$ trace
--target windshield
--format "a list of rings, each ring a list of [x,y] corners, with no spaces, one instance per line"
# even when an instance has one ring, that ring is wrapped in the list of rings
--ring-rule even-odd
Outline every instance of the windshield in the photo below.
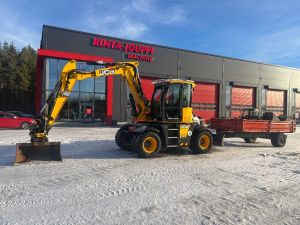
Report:
[[[167,92],[165,96],[165,107],[180,107],[180,84],[173,84],[171,85],[170,85]]]

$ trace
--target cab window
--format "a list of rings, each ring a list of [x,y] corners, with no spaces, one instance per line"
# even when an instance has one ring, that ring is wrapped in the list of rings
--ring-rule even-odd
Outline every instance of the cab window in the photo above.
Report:
[[[174,85],[170,85],[167,92],[165,96],[165,107],[180,107],[180,85],[176,84],[172,84]]]
[[[166,119],[173,120],[179,120],[180,116],[180,84],[170,84],[164,98],[165,111]]]
[[[192,94],[191,96],[192,91],[191,88],[192,90],[192,85],[190,84],[184,84],[184,86],[182,90],[182,107],[191,107],[191,102]]]
[[[161,116],[161,100],[163,93],[164,90],[162,86],[160,87],[156,87],[154,92],[153,94],[151,107],[153,108],[151,110],[154,118],[160,118]]]

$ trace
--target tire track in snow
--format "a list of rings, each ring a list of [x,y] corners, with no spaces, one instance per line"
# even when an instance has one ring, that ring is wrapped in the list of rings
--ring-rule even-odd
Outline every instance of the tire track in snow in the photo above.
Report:
[[[90,171],[96,173],[100,172],[95,168],[91,168],[90,170],[77,174],[65,176],[65,177],[50,178],[48,181],[40,182],[34,184],[26,185],[27,188],[31,188],[31,190],[25,190],[29,193],[38,193],[35,195],[31,194],[27,195],[26,193],[20,192],[19,193],[13,192],[15,195],[15,200],[0,199],[0,206],[7,207],[17,206],[20,207],[40,205],[45,204],[49,204],[51,205],[72,200],[77,197],[74,191],[72,195],[65,196],[63,200],[57,197],[52,193],[56,191],[55,187],[62,186],[67,183],[71,182],[76,183],[83,178],[87,178],[88,175],[92,175]],[[179,166],[178,168],[174,168],[168,169],[152,172],[144,173],[140,176],[130,177],[127,179],[121,181],[125,183],[133,183],[138,181],[137,186],[131,186],[123,188],[113,188],[114,184],[119,184],[115,181],[113,185],[108,186],[108,191],[101,192],[97,192],[87,197],[85,195],[85,200],[89,199],[100,198],[110,198],[115,197],[134,192],[140,192],[146,189],[150,185],[156,185],[160,182],[162,177],[165,177],[164,182],[168,182],[180,174],[187,174],[187,172],[198,171],[197,167],[193,169],[185,166]],[[38,198],[41,192],[39,192],[44,190],[48,190],[48,194],[45,198],[32,200],[25,200],[19,199],[28,197],[31,198]],[[119,167],[124,167],[124,165],[131,165],[133,162],[129,163],[125,163],[121,165],[114,166],[110,166],[105,168],[106,172]],[[67,189],[76,189],[76,185]],[[16,185],[22,189],[23,185]]]

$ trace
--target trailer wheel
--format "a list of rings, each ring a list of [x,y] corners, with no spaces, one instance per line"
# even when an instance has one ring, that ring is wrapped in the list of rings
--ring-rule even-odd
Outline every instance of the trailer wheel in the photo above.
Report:
[[[242,138],[244,139],[246,143],[255,143],[257,139],[257,137],[252,137],[250,138]]]
[[[162,145],[160,136],[157,133],[149,131],[136,136],[133,144],[133,148],[136,153],[137,153],[138,157],[143,158],[151,158],[157,156],[161,148],[161,144]]]
[[[210,149],[213,143],[213,138],[211,132],[207,131],[208,130],[204,130],[197,133],[193,133],[195,134],[191,137],[190,144],[190,149],[196,154],[203,154],[209,152]]]
[[[133,137],[132,137],[133,135],[126,133],[122,132],[125,130],[122,128],[120,128],[117,132],[115,136],[115,140],[116,144],[120,147],[120,149],[128,151],[132,150],[132,141]]]
[[[288,137],[284,134],[282,133],[277,133],[273,135],[272,134],[271,141],[272,145],[275,147],[284,147],[286,143],[286,137]]]

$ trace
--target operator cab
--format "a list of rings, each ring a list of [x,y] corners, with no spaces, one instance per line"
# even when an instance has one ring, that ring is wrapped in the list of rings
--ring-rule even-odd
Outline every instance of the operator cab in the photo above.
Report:
[[[190,117],[191,116],[186,114],[192,114],[191,103],[192,105],[192,92],[195,85],[193,81],[188,80],[170,79],[165,80],[158,80],[153,82],[155,86],[152,98],[151,105],[151,112],[153,119],[160,121],[170,121],[179,122],[183,121],[186,116]]]

